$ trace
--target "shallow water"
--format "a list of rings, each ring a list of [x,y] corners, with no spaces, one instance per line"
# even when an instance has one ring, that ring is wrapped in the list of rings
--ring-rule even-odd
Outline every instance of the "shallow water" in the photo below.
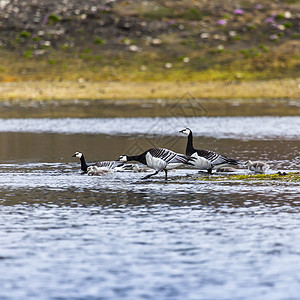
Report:
[[[299,118],[264,118],[196,118],[188,120],[168,119],[22,119],[0,120],[0,155],[1,159],[0,172],[1,189],[0,194],[1,213],[0,230],[0,299],[255,299],[298,299],[300,278],[300,247],[298,241],[300,237],[300,188],[298,183],[246,182],[204,182],[195,180],[195,170],[183,169],[170,172],[168,182],[163,181],[163,173],[146,182],[140,179],[146,174],[128,172],[111,174],[99,177],[81,175],[78,161],[70,156],[78,149],[85,154],[88,161],[117,158],[120,154],[138,152],[153,145],[171,148],[179,152],[184,152],[186,138],[176,133],[185,126],[195,128],[195,146],[214,150],[242,161],[260,159],[269,161],[273,173],[279,170],[299,170]]]

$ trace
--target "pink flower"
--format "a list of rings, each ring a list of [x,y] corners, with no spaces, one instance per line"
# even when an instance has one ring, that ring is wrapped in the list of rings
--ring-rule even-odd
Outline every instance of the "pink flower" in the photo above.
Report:
[[[245,12],[241,9],[236,9],[233,11],[235,15],[241,15]]]
[[[261,10],[265,7],[261,4],[256,4],[255,7],[255,9],[260,10]]]
[[[225,19],[221,19],[217,21],[217,24],[223,26],[227,24],[227,21]]]
[[[166,23],[171,26],[172,25],[176,24],[176,21],[174,20],[170,20]]]
[[[99,9],[100,11],[107,12],[109,9],[109,7],[102,5],[104,6],[100,6]]]
[[[267,18],[266,18],[264,22],[267,23],[274,23],[275,21],[274,17],[269,17]]]
[[[272,40],[277,40],[278,39],[278,35],[277,34],[274,34],[270,35],[269,39]]]

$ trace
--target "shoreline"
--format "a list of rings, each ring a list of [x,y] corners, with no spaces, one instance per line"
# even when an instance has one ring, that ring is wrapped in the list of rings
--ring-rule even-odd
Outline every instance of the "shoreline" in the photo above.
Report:
[[[177,81],[163,82],[119,82],[111,81],[91,82],[82,80],[57,82],[43,81],[11,82],[0,82],[0,101],[21,100],[23,101],[30,100],[44,101],[49,100],[72,100],[76,99],[81,100],[119,100],[130,99],[134,100],[167,99],[189,99],[193,98],[202,99],[217,99],[221,101],[223,99],[266,99],[270,100],[275,99],[295,99],[295,101],[300,101],[300,78],[295,79],[288,79],[261,81],[235,81],[181,82]]]
[[[0,118],[110,118],[119,117],[123,118],[132,117],[198,117],[253,116],[300,116],[300,99],[224,99],[220,100],[216,99],[203,99],[189,97],[191,98],[167,99],[147,99],[143,100],[133,99],[111,100],[80,100],[76,99],[62,100],[18,100],[0,101]]]

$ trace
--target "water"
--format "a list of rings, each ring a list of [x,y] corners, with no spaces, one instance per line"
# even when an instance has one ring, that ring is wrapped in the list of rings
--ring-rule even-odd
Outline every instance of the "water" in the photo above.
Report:
[[[172,118],[104,118],[67,118],[51,119],[47,118],[37,119],[22,119],[18,118],[14,119],[0,119],[0,127],[2,132],[23,132],[46,133],[85,134],[132,135],[146,137],[150,135],[179,136],[178,131],[187,126],[193,128],[194,135],[221,138],[232,137],[230,138],[245,139],[252,138],[261,139],[278,138],[282,139],[299,138],[299,133],[300,121],[299,117],[266,117],[216,117],[186,118],[182,117]]]
[[[177,132],[185,126],[190,126],[195,132],[195,146],[214,150],[240,160],[261,159],[269,162],[273,173],[279,170],[299,170],[299,117],[234,117],[230,118],[88,119],[0,119],[0,158],[1,205],[0,238],[0,299],[241,299],[298,299],[300,279],[300,247],[298,241],[300,237],[300,190],[299,183],[287,182],[206,182],[195,180],[195,170],[182,169],[171,172],[169,182],[163,182],[163,173],[146,181],[140,180],[144,173],[116,173],[101,177],[80,175],[78,160],[71,157],[75,151],[82,151],[89,162],[101,159],[115,159],[121,154],[139,151],[152,145],[168,147],[180,152],[184,151],[186,138]]]

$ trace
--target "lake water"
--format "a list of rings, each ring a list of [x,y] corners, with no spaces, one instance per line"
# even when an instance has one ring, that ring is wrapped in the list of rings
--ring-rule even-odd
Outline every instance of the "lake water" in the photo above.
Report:
[[[118,118],[0,119],[0,180],[1,184],[0,197],[1,210],[0,231],[0,299],[236,299],[299,299],[300,273],[300,183],[288,182],[207,182],[196,180],[197,170],[181,169],[169,173],[169,180],[165,183],[162,173],[146,181],[140,180],[145,173],[124,172],[98,176],[81,175],[78,159],[71,158],[75,151],[82,151],[88,161],[116,159],[119,155],[137,153],[154,146],[161,146],[183,153],[185,149],[186,137],[177,132],[187,126],[194,130],[196,148],[210,149],[242,161],[250,160],[265,160],[271,165],[271,172],[283,171],[299,171],[300,158],[299,153],[300,117],[210,117],[188,118]]]

